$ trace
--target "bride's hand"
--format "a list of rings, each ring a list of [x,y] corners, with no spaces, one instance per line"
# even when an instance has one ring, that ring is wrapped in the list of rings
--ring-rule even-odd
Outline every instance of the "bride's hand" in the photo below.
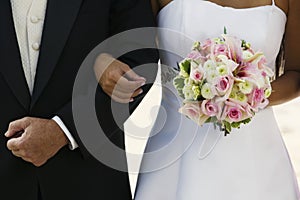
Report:
[[[146,82],[145,78],[138,75],[126,64],[114,58],[108,54],[100,54],[97,58],[94,67],[94,71],[97,79],[104,92],[110,96],[114,100],[120,103],[124,103],[133,102],[134,98],[143,92],[141,88]]]

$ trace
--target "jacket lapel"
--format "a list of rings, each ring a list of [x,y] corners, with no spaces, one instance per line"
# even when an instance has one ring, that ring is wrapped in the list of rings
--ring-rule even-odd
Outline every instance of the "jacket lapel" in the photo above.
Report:
[[[37,101],[43,90],[47,84],[56,65],[64,47],[67,40],[70,32],[77,16],[82,0],[48,0],[47,11],[44,24],[43,36],[42,39],[40,52],[38,65],[35,79],[35,83],[32,97],[31,108],[34,106]]]
[[[16,33],[15,32],[13,19],[11,5],[9,0],[1,0],[0,3],[0,63],[0,72],[6,81],[13,93],[24,108],[28,110],[30,103],[30,95],[29,91],[23,70],[21,60],[21,58],[18,46]]]

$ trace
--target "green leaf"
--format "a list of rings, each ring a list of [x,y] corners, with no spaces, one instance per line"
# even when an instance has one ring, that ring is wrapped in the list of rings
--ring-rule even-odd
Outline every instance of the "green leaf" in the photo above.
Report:
[[[239,128],[241,123],[243,122],[232,122],[231,124],[232,128]]]
[[[241,122],[241,123],[246,124],[250,122],[251,120],[251,118],[248,118],[242,121]]]
[[[242,40],[241,47],[245,49],[246,50],[250,48],[251,46],[252,45],[245,40]]]
[[[229,122],[225,121],[224,121],[225,135],[225,136],[231,132],[231,124]]]
[[[221,125],[218,121],[217,117],[213,116],[214,117],[209,117],[206,121],[206,123],[214,123],[215,128],[217,125],[219,127]]]
[[[201,42],[197,41],[193,44],[193,48],[191,49],[195,50],[199,50],[200,48],[200,43]]]
[[[199,86],[192,86],[192,88],[194,95],[194,100],[200,100],[201,94],[201,90]]]
[[[224,31],[223,29],[224,34],[227,34],[227,30],[225,26],[224,27]]]
[[[191,64],[190,60],[186,60],[188,59],[184,60],[183,61],[179,63],[180,70],[188,74],[189,76],[190,72]]]
[[[173,81],[173,84],[174,86],[177,90],[180,97],[184,98],[184,95],[182,90],[185,84],[184,85],[185,78],[180,76],[176,76]]]

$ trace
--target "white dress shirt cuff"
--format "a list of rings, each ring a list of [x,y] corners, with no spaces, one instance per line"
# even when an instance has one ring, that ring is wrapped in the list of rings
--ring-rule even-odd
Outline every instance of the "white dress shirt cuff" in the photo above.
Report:
[[[73,150],[77,148],[78,146],[78,145],[73,137],[65,125],[62,121],[58,116],[56,116],[52,118],[59,126],[62,129],[69,141],[69,146],[70,150]]]

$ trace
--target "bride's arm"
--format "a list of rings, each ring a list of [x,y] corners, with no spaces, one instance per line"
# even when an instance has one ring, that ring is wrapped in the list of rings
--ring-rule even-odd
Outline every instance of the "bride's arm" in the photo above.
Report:
[[[160,7],[159,0],[151,0],[151,3],[154,16],[157,16],[158,11],[159,13]]]
[[[288,101],[299,96],[300,96],[300,36],[299,38],[300,32],[300,0],[289,0],[288,22],[287,20],[284,44],[285,48],[284,53],[285,51],[285,72],[283,76],[282,76],[272,83],[272,87],[274,91],[270,97],[270,105],[275,105],[283,103]]]

